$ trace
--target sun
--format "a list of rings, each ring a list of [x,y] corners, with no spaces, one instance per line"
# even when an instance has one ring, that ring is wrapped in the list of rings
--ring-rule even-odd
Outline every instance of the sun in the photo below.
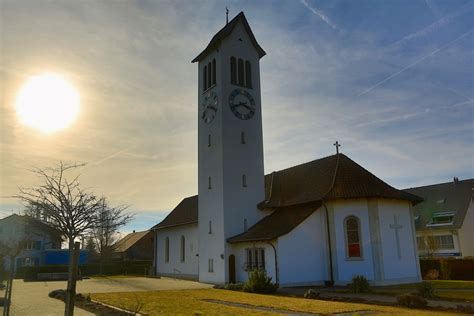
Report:
[[[77,116],[79,112],[80,100],[78,92],[63,76],[56,74],[41,74],[30,78],[21,89],[17,97],[15,108],[21,122],[26,125],[37,129],[45,133],[52,133],[70,126]]]

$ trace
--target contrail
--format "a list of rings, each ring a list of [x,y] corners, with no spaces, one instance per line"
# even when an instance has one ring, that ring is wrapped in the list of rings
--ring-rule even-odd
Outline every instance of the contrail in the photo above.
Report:
[[[358,95],[356,96],[359,97],[370,92],[371,91],[375,88],[398,75],[422,61],[429,57],[433,56],[434,55],[440,51],[450,46],[461,39],[473,32],[474,30],[471,29],[454,40],[443,46],[422,57],[393,74],[384,79],[376,84],[372,86]]]
[[[89,166],[96,166],[102,163],[119,155],[122,153],[127,151],[135,147],[137,145],[133,145],[126,148],[116,152],[110,155],[85,165],[83,169],[83,170],[87,168]]]
[[[301,3],[307,8],[314,14],[316,15],[328,25],[335,30],[341,31],[340,30],[340,28],[327,17],[324,13],[317,9],[309,5],[306,0],[301,0]]]
[[[418,31],[405,36],[401,39],[389,45],[388,48],[392,47],[397,46],[402,43],[409,40],[422,36],[426,35],[432,32],[438,28],[447,24],[451,22],[455,18],[468,12],[474,8],[474,6],[469,3],[459,8],[453,12],[448,14],[436,21],[424,28]]]

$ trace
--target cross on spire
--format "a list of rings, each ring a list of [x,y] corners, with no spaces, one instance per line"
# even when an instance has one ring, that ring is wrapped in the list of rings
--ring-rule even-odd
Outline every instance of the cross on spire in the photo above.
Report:
[[[336,154],[339,154],[339,147],[341,147],[341,146],[337,140],[333,145],[336,147]]]
[[[228,24],[228,19],[229,11],[227,7],[226,8],[226,24]]]

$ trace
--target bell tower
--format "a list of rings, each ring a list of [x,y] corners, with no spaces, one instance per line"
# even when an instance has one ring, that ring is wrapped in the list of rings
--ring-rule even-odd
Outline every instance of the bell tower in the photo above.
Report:
[[[192,62],[198,62],[198,193],[199,223],[198,227],[199,249],[199,281],[209,283],[229,283],[229,256],[234,254],[233,247],[225,241],[229,238],[243,232],[263,217],[256,205],[264,199],[264,170],[261,103],[259,60],[266,54],[256,40],[245,17],[245,13],[241,12],[229,22],[213,37],[208,45]]]

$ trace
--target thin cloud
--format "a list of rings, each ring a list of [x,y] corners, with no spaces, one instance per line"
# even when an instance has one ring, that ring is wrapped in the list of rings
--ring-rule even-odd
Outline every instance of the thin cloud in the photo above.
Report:
[[[322,20],[328,25],[335,30],[340,31],[342,30],[333,22],[320,10],[316,8],[309,5],[306,0],[301,0],[301,3],[314,14],[320,18]]]
[[[473,32],[474,30],[469,30],[469,31],[463,34],[447,44],[441,47],[418,59],[417,60],[398,71],[389,76],[357,95],[357,97],[359,97],[366,94],[370,92],[377,87],[402,73],[408,69],[414,66],[427,58],[432,56],[444,49],[452,45],[466,36]]]

